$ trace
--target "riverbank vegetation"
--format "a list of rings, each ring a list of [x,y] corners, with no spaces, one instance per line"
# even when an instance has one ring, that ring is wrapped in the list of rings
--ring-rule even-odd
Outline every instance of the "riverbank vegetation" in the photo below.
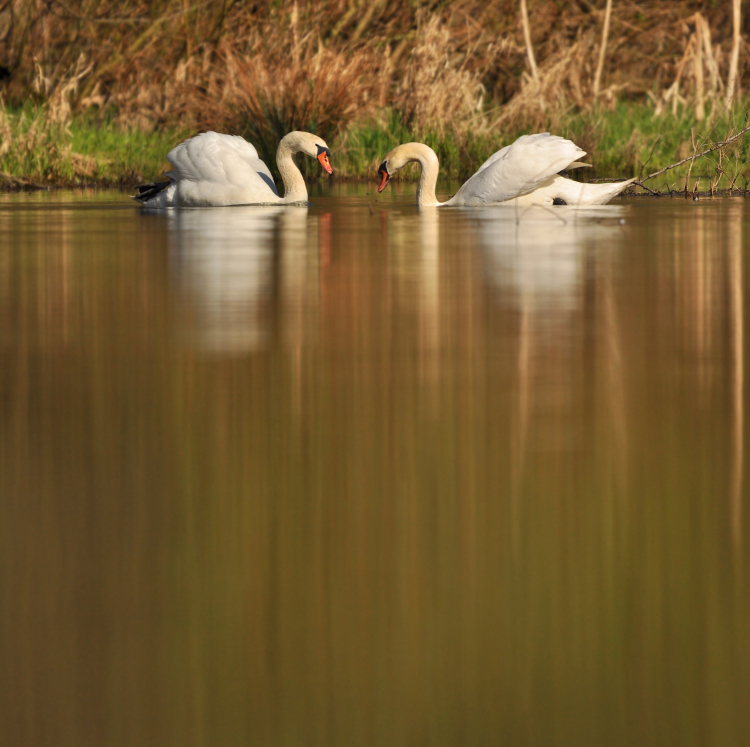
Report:
[[[315,131],[332,146],[337,175],[349,178],[371,178],[381,157],[399,142],[422,140],[436,149],[447,178],[466,178],[492,152],[524,132],[548,130],[571,138],[587,151],[597,177],[621,177],[651,173],[742,130],[745,121],[742,79],[746,57],[741,20],[733,15],[733,4],[669,0],[647,6],[633,2],[527,0],[489,3],[461,0],[407,4],[393,0],[322,0],[249,3],[231,0],[215,3],[179,0],[68,1],[0,0],[0,167],[6,186],[33,184],[128,184],[158,176],[167,166],[164,155],[177,141],[208,128],[247,136],[270,166],[279,139],[293,128]],[[689,175],[744,186],[747,147],[742,138],[706,158],[665,175],[667,188]]]

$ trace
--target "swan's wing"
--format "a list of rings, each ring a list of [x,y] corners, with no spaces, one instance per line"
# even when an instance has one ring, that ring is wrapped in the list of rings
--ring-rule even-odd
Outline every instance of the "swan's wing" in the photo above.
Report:
[[[492,164],[499,160],[499,159],[504,158],[509,149],[510,149],[511,145],[508,145],[497,151],[493,154],[481,165],[477,171],[474,176],[475,176]]]
[[[197,182],[211,182],[223,185],[229,185],[245,190],[278,195],[270,170],[258,156],[256,149],[241,137],[211,132],[207,132],[194,137],[177,146],[167,155],[167,160],[175,167],[168,175],[176,180],[187,180]]]
[[[512,146],[514,144],[511,144],[499,150],[488,158],[479,168],[475,174],[477,174],[500,159],[505,157],[505,155]],[[568,170],[576,168],[590,168],[591,164],[575,161],[570,163],[565,168]],[[522,136],[521,141],[525,138],[532,138],[551,137],[559,139],[557,136],[550,136],[548,132],[536,135]],[[579,150],[579,155],[585,155],[585,151]]]
[[[532,191],[554,175],[570,166],[586,153],[569,140],[546,133],[522,136],[510,145],[494,153],[462,187],[450,201],[450,205],[478,205],[502,202]]]
[[[242,161],[247,164],[248,168],[255,171],[272,190],[274,194],[278,194],[272,175],[269,168],[259,156],[254,146],[242,137],[213,133],[219,138],[229,147],[233,148]]]

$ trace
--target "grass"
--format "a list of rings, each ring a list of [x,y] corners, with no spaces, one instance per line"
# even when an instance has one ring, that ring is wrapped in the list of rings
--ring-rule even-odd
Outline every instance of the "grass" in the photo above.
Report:
[[[678,117],[666,116],[656,117],[650,107],[641,103],[620,102],[611,110],[597,109],[573,114],[558,133],[573,140],[594,155],[596,170],[603,175],[644,176],[666,165],[690,156],[693,150],[691,136],[692,131],[696,146],[707,141],[719,141],[729,133],[745,127],[745,113],[738,108],[731,114],[720,117],[711,122],[699,122],[690,111]],[[747,151],[746,143],[739,154],[744,157]]]
[[[564,117],[554,117],[558,121],[544,123],[541,129],[569,138],[588,152],[587,161],[594,167],[592,171],[577,173],[585,178],[624,178],[635,176],[642,178],[666,166],[691,156],[694,144],[699,152],[730,136],[747,125],[744,103],[750,109],[750,101],[741,101],[737,109],[713,120],[699,122],[690,111],[679,116],[665,115],[656,118],[652,106],[642,102],[619,102],[611,109],[598,108],[573,112]],[[357,177],[367,173],[374,174],[383,155],[400,143],[415,140],[429,144],[441,160],[441,176],[452,180],[469,178],[488,156],[527,132],[518,127],[461,136],[455,133],[430,130],[415,131],[406,126],[393,114],[383,121],[371,121],[353,126],[335,152],[339,169],[346,176]],[[750,133],[722,151],[722,168],[733,176],[744,177],[750,170]],[[701,175],[714,179],[720,155],[718,151],[697,161],[693,166],[691,178]],[[682,187],[689,168],[686,164],[661,177],[656,184]],[[724,176],[720,184],[726,188],[730,184]]]
[[[273,170],[276,142],[292,128],[316,132],[333,147],[339,176],[362,179],[373,172],[383,155],[400,142],[418,140],[432,145],[441,160],[443,176],[464,180],[493,152],[525,132],[549,131],[569,137],[587,151],[596,176],[631,176],[674,162],[739,127],[743,101],[733,99],[737,52],[744,71],[746,52],[738,46],[729,4],[690,0],[664,0],[647,8],[635,0],[607,4],[606,24],[600,4],[529,0],[529,33],[522,33],[517,0],[429,0],[415,4],[390,0],[276,0],[272,3],[206,3],[201,0],[71,0],[63,5],[12,1],[0,65],[0,166],[12,186],[28,181],[46,184],[124,184],[156,178],[165,168],[164,155],[184,136],[209,129],[246,135]],[[695,165],[728,181],[743,172],[746,147],[739,145]],[[316,164],[301,160],[308,179],[318,176]],[[733,101],[733,115],[720,114]],[[678,169],[669,179],[684,177]]]
[[[102,186],[129,185],[156,177],[170,166],[165,157],[167,152],[184,137],[184,133],[173,127],[147,132],[120,127],[111,120],[102,122],[86,115],[75,116],[65,123],[57,122],[50,118],[48,107],[28,105],[20,110],[0,109],[0,170],[5,178],[0,181],[0,187],[13,188],[33,185],[42,186]]]
[[[70,133],[71,150],[97,161],[97,176],[94,183],[119,184],[128,184],[153,179],[169,167],[166,157],[167,152],[188,135],[176,128],[165,128],[146,133],[142,131],[123,129],[112,124],[103,126],[99,123],[83,120],[71,122]]]
[[[44,105],[16,110],[0,109],[0,171],[16,179],[4,181],[7,189],[28,183],[62,186],[98,185],[127,187],[159,177],[169,166],[165,158],[167,151],[194,132],[174,127],[158,128],[150,132],[121,127],[114,116],[104,121],[88,115],[75,115],[64,125],[52,120]],[[559,117],[554,125],[544,128],[573,140],[588,152],[587,160],[595,168],[578,174],[584,178],[643,176],[691,155],[694,143],[698,151],[745,127],[745,116],[737,108],[734,114],[699,123],[688,110],[678,117],[667,114],[657,117],[646,102],[620,102],[610,109],[596,108]],[[472,133],[407,124],[400,113],[392,109],[377,116],[362,117],[329,142],[333,149],[335,174],[340,179],[373,179],[383,156],[398,144],[415,140],[429,144],[441,160],[441,179],[466,180],[490,154],[525,132],[521,128],[499,128]],[[691,187],[696,177],[704,176],[718,187],[728,187],[732,178],[741,189],[748,172],[750,140],[742,139],[728,148],[699,160],[692,166]],[[688,164],[660,177],[651,188],[683,189]],[[320,170],[310,159],[299,159],[309,181],[321,178]],[[401,178],[415,178],[417,169],[405,169]],[[718,164],[725,173],[717,173]],[[703,180],[701,190],[709,183]]]

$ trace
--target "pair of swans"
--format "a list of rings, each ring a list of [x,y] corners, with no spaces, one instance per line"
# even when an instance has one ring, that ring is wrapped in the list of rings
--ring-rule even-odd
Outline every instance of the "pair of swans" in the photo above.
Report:
[[[393,176],[408,163],[416,161],[422,167],[417,189],[417,206],[424,207],[499,205],[504,203],[524,206],[537,204],[588,205],[604,204],[625,189],[634,179],[609,184],[584,184],[561,176],[558,172],[587,165],[578,160],[587,154],[569,140],[544,133],[524,136],[490,156],[452,198],[442,204],[436,199],[435,190],[439,168],[438,158],[432,149],[422,143],[409,143],[399,146],[389,153],[379,167],[381,182],[377,191],[382,191]],[[281,140],[275,157],[284,186],[284,197],[279,196],[270,171],[253,146],[241,137],[208,132],[187,140],[170,151],[167,157],[174,169],[167,173],[170,181],[141,185],[135,199],[150,208],[219,206],[265,204],[286,204],[306,202],[308,196],[303,177],[293,158],[298,151],[317,159],[328,173],[332,174],[330,149],[321,138],[307,132],[291,132]]]

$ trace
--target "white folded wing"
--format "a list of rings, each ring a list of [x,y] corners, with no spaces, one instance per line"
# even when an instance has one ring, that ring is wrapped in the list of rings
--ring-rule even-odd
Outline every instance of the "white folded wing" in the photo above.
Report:
[[[269,169],[259,157],[255,147],[239,136],[207,132],[187,140],[170,151],[166,158],[175,168],[167,173],[177,184],[177,198],[180,204],[189,205],[212,204],[236,204],[237,197],[241,194],[243,202],[278,202],[280,198]]]
[[[501,149],[488,158],[447,204],[452,205],[480,205],[501,203],[533,191],[557,173],[569,167],[581,165],[574,162],[587,154],[571,141],[545,133],[520,136],[514,143]]]

